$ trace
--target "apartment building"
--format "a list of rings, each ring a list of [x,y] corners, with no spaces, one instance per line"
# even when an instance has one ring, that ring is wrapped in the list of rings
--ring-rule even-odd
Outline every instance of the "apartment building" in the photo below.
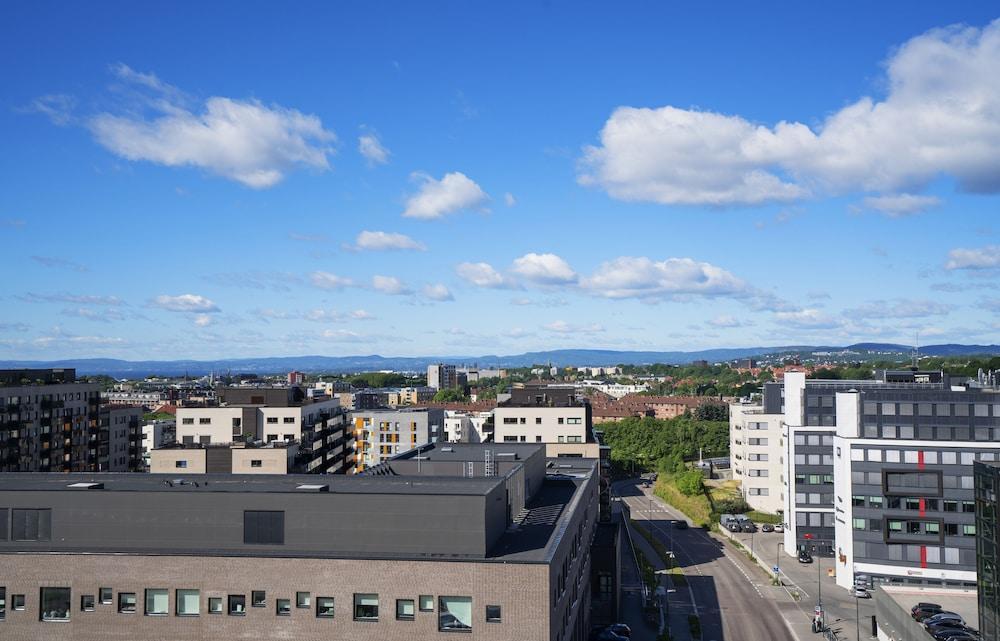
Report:
[[[227,444],[235,442],[257,441],[265,443],[277,441],[298,442],[303,453],[310,457],[306,467],[309,472],[343,472],[354,464],[353,453],[353,436],[347,428],[347,415],[340,407],[338,400],[324,397],[308,397],[301,387],[232,387],[218,389],[220,404],[215,406],[184,407],[177,410],[176,440],[183,444]]]
[[[573,386],[536,385],[514,386],[510,391],[511,397],[498,405],[494,411],[494,438],[496,442],[519,442],[557,444],[577,444],[593,443],[591,407],[587,400],[578,394]]]
[[[142,460],[142,469],[148,470],[150,463],[150,452],[155,449],[174,442],[176,438],[176,419],[157,419],[144,422],[141,428],[141,435],[139,447]]]
[[[731,404],[729,408],[730,424],[730,453],[733,478],[739,481],[743,497],[753,509],[771,513],[783,513],[785,509],[784,457],[785,451],[782,434],[784,416],[780,414],[765,414],[762,406],[743,404]]]
[[[0,471],[95,471],[100,469],[99,448],[90,446],[101,440],[100,409],[101,405],[99,384],[77,383],[74,369],[23,369],[19,370],[0,370]]]
[[[421,408],[357,410],[351,413],[356,456],[353,471],[359,473],[396,455],[404,453],[422,444],[437,442],[443,432],[444,420],[444,411],[440,409]]]
[[[360,477],[205,475],[187,479],[176,475],[0,474],[0,514],[2,518],[0,596],[8,605],[0,622],[4,638],[66,641],[322,638],[405,641],[455,634],[490,641],[584,641],[590,632],[591,574],[590,549],[596,528],[598,482],[595,460],[579,460],[548,467],[542,447],[507,445],[489,462],[480,446],[424,447],[418,456],[382,464],[382,473]]]
[[[454,388],[459,386],[459,379],[456,366],[439,363],[427,366],[427,386],[437,390]]]
[[[305,473],[309,457],[300,451],[299,443],[294,441],[272,441],[267,443],[195,444],[171,443],[150,452],[150,472],[154,474],[274,474]]]
[[[141,424],[143,412],[142,407],[124,406],[102,406],[99,411],[99,429],[97,435],[89,439],[88,447],[92,452],[95,460],[93,470],[117,472],[138,471],[142,466],[141,441],[142,437]]]
[[[471,411],[444,409],[444,429],[440,440],[446,442],[479,443],[493,440],[493,411]]]

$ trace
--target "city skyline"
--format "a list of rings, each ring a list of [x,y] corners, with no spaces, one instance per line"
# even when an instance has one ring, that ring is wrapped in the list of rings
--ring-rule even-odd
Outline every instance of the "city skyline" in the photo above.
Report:
[[[628,14],[591,4],[474,8],[448,3],[431,13],[401,3],[387,8],[297,6],[233,16],[238,5],[219,4],[198,10],[27,5],[9,8],[0,48],[21,63],[9,77],[0,129],[8,144],[2,167],[9,184],[0,197],[0,235],[9,267],[0,326],[0,358],[42,360],[75,357],[150,359],[299,355],[512,353],[559,348],[670,350],[793,344],[999,342],[1000,227],[995,223],[1000,185],[1000,94],[992,75],[1000,65],[1000,22],[983,7],[780,7],[766,13],[735,5],[722,15],[701,8],[640,6]]]

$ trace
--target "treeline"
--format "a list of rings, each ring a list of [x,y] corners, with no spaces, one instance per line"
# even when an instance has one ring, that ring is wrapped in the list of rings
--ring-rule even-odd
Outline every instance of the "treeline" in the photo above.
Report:
[[[984,371],[995,370],[1000,370],[1000,357],[981,357],[977,358],[963,357],[935,357],[931,358],[920,358],[918,366],[920,370],[929,371],[941,371],[953,376],[975,378],[980,368]],[[831,380],[865,380],[872,379],[874,370],[883,369],[905,369],[911,366],[911,361],[877,361],[864,363],[858,362],[843,365],[818,368],[808,378]]]
[[[611,447],[611,461],[621,468],[628,468],[633,462],[637,467],[668,473],[684,470],[683,460],[697,457],[700,448],[705,456],[729,454],[729,426],[727,421],[709,421],[699,420],[691,416],[681,416],[677,418],[662,420],[649,417],[639,418],[630,418],[614,423],[603,423],[594,427],[604,432],[605,443]]]

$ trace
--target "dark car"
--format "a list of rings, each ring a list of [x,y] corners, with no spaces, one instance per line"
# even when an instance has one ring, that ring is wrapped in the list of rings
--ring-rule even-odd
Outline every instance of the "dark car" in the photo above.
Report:
[[[685,520],[674,521],[672,528],[680,530],[684,530],[688,529],[688,524]]]
[[[766,533],[775,531],[774,530],[774,526],[771,524],[764,523],[761,528],[761,531]]]
[[[606,629],[598,634],[596,637],[596,641],[628,641],[629,637],[618,634],[614,632],[610,629]]]
[[[938,641],[967,641],[971,639],[978,639],[979,636],[967,629],[960,629],[952,628],[933,631],[929,631],[932,637]]]
[[[753,522],[749,521],[744,521],[741,526],[742,531],[746,533],[752,533],[757,531],[757,529]]]
[[[945,619],[937,621],[932,621],[924,625],[930,631],[934,631],[950,629],[968,630],[968,627],[962,621],[955,619]]]
[[[941,605],[936,603],[928,602],[919,602],[911,608],[911,615],[916,615],[917,610],[926,609],[936,609],[940,610],[943,609]]]
[[[728,522],[726,527],[732,532],[735,533],[741,532],[741,527],[739,523],[735,521]]]
[[[627,624],[621,623],[616,623],[607,627],[607,630],[612,632],[620,636],[627,637],[631,637],[631,628]]]
[[[799,551],[797,558],[798,562],[806,564],[813,562],[813,558],[808,552],[804,551]]]
[[[920,621],[943,611],[939,606],[932,606],[917,609],[912,612],[912,616],[915,620]]]
[[[936,621],[944,619],[955,620],[961,621],[961,617],[957,613],[942,610],[936,611],[926,610],[928,611],[922,611],[915,617],[918,622],[927,623],[932,619]]]

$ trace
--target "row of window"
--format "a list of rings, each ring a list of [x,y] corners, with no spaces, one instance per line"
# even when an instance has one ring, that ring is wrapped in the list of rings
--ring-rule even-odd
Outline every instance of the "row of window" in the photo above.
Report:
[[[1000,439],[1000,427],[979,426],[972,428],[965,426],[920,425],[915,427],[911,425],[880,425],[876,423],[864,423],[862,431],[863,438],[910,439],[948,441],[995,441]]]
[[[881,543],[875,543],[856,541],[854,545],[855,557],[877,560],[904,561],[914,564],[921,563],[923,559],[929,564],[964,565],[975,565],[975,550],[968,550],[952,547],[944,547],[913,544],[895,544],[885,545]]]
[[[795,474],[795,484],[816,485],[834,485],[833,474]]]
[[[173,614],[180,617],[197,617],[204,613],[211,615],[245,616],[247,612],[247,599],[245,594],[231,594],[224,597],[208,597],[203,612],[200,591],[196,589],[175,589]],[[470,632],[472,628],[472,598],[467,596],[437,596],[439,631],[459,631]],[[44,621],[69,621],[71,616],[72,593],[69,587],[41,587],[39,599],[39,620]],[[112,588],[102,587],[94,594],[81,594],[79,612],[94,612],[99,605],[117,605],[117,611],[126,615],[138,612],[137,594],[133,592],[119,592],[115,601]],[[335,598],[331,596],[314,596],[309,592],[296,592],[294,604],[296,609],[312,609],[315,600],[315,617],[325,619],[336,618]],[[354,593],[353,598],[353,621],[376,622],[380,620],[380,601],[378,593]],[[435,596],[422,594],[418,599],[395,599],[395,619],[401,621],[414,621],[417,607],[420,612],[433,612],[435,608]],[[169,589],[156,588],[144,590],[143,613],[147,616],[167,616],[171,613]],[[288,598],[279,598],[274,600],[275,616],[292,616],[292,600]],[[502,623],[502,611],[500,605],[486,605],[485,620],[489,623]],[[249,606],[253,608],[268,608],[266,591],[252,591]],[[27,600],[25,594],[11,594],[11,611],[27,611]],[[6,587],[0,587],[0,620],[5,619],[7,614]]]
[[[943,533],[948,536],[975,536],[976,532],[975,525],[971,524],[941,523],[937,521],[923,520],[887,519],[886,526],[889,534],[896,533],[919,536],[927,536],[940,537],[943,525]],[[853,530],[870,531],[881,531],[883,526],[883,518],[853,518],[852,523]]]
[[[921,510],[921,502],[923,502],[922,510],[926,511],[935,512],[937,511],[975,513],[975,501],[943,500],[932,498],[924,498],[889,496],[891,497],[852,495],[852,507],[866,507],[874,509],[892,509]]]
[[[885,450],[874,448],[855,448],[850,451],[851,461],[858,461],[918,464],[920,461],[926,465],[934,465],[938,464],[951,465],[959,464],[964,465],[972,465],[974,460],[989,461],[997,461],[997,452],[993,450],[984,452],[975,452],[939,451],[897,450],[893,449]]]
[[[916,415],[923,416],[966,416],[987,417],[991,416],[990,409],[991,405],[983,403],[948,403],[944,402],[932,403],[921,403],[865,402],[863,409],[865,415],[878,415],[880,409],[883,416],[912,416],[916,408]],[[1000,404],[993,404],[992,409],[992,416],[1000,418]]]
[[[942,489],[974,489],[974,477],[970,475],[946,475],[932,472],[918,473],[888,472],[885,476],[887,490],[896,493],[911,494],[931,493],[940,495]],[[872,485],[881,486],[883,482],[883,472],[851,472],[852,485]],[[906,492],[907,489],[919,489],[922,491]]]
[[[820,465],[833,466],[833,454],[798,454],[794,455],[794,465]]]
[[[833,446],[833,436],[831,435],[810,434],[796,433],[794,436],[794,444],[801,446],[805,445],[812,446]]]
[[[526,424],[528,418],[524,417],[503,417],[503,424],[513,425],[518,424]],[[577,425],[582,424],[582,419],[577,417],[566,418],[560,417],[557,420],[557,424],[561,425],[565,424],[570,425]],[[534,423],[537,425],[541,425],[543,421],[542,417],[535,417]]]

